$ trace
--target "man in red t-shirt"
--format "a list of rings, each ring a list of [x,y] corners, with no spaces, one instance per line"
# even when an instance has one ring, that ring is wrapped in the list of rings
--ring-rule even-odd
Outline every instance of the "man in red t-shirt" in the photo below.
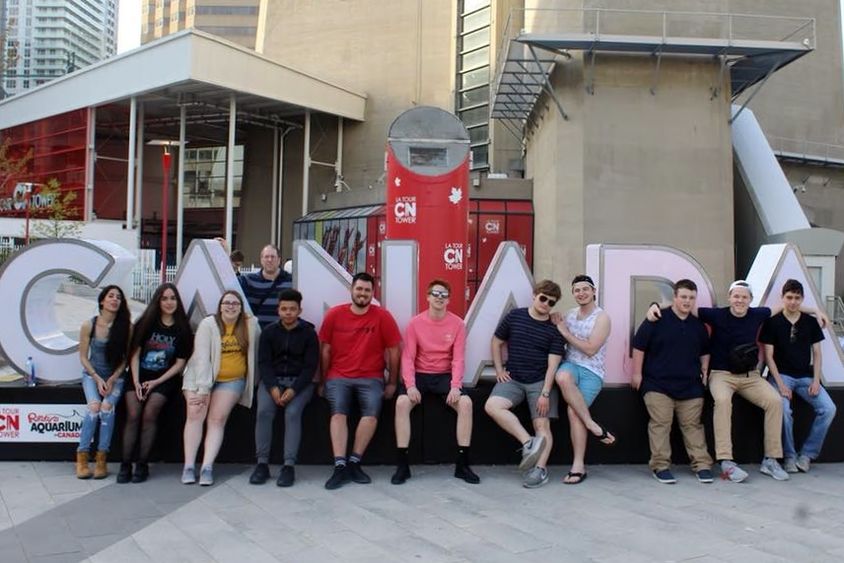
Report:
[[[319,333],[324,381],[324,393],[329,402],[331,410],[330,432],[335,464],[334,472],[325,484],[325,489],[336,489],[351,481],[358,483],[370,483],[371,479],[360,467],[361,459],[376,430],[382,398],[391,399],[395,392],[399,369],[401,334],[391,314],[381,307],[371,304],[375,278],[363,271],[353,277],[351,291],[352,302],[333,307],[326,314]],[[347,418],[353,395],[360,406],[361,418],[356,430],[352,453],[346,458],[348,438]],[[385,386],[384,375],[385,365],[389,373],[389,378]]]

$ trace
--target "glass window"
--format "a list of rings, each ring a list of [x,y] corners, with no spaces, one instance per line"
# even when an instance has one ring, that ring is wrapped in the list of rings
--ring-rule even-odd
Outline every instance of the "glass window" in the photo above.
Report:
[[[484,124],[488,123],[489,117],[489,107],[485,105],[480,107],[460,112],[459,116],[463,123],[467,126]]]
[[[468,130],[471,144],[477,144],[475,143],[485,142],[489,140],[489,132],[488,125],[482,125],[469,128]]]
[[[489,63],[489,47],[485,47],[461,56],[461,69],[464,70],[490,64]]]
[[[486,27],[462,36],[460,50],[465,51],[477,48],[485,45],[489,45],[489,26]]]
[[[466,13],[478,10],[482,7],[489,6],[491,0],[463,0],[462,11],[461,13]]]
[[[462,28],[462,32],[465,33],[479,29],[490,24],[490,12],[489,8],[485,8],[479,11],[463,17]]]
[[[485,103],[489,101],[489,89],[487,85],[485,85],[473,89],[460,92],[459,97],[459,108],[463,108],[480,104]]]
[[[461,75],[460,88],[463,89],[484,85],[489,85],[489,66],[484,67],[466,72]]]
[[[488,145],[481,145],[483,146],[472,147],[472,169],[486,168],[489,166],[488,157]]]

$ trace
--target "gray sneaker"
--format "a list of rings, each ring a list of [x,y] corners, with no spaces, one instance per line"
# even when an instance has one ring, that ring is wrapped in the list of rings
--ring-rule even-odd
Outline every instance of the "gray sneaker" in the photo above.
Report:
[[[795,462],[796,469],[807,474],[810,470],[811,464],[811,460],[808,456],[800,454],[797,458]]]
[[[193,466],[184,467],[181,478],[181,484],[194,484],[196,481],[195,470]]]
[[[781,481],[789,480],[789,475],[780,465],[776,459],[768,457],[765,457],[760,466],[760,472],[770,476],[776,480]]]
[[[720,463],[721,467],[721,478],[732,482],[739,483],[743,481],[748,477],[748,473],[742,469],[733,461],[729,460],[725,460]]]
[[[213,485],[214,481],[212,467],[209,466],[201,467],[199,481],[199,485],[204,486],[209,486]]]
[[[548,482],[549,478],[547,469],[534,466],[525,474],[523,484],[524,488],[538,488]]]
[[[782,466],[785,471],[790,474],[798,473],[799,471],[795,458],[784,458]]]
[[[545,440],[544,436],[536,436],[529,439],[522,447],[522,458],[519,466],[519,470],[524,471],[536,465],[537,461],[543,450]]]

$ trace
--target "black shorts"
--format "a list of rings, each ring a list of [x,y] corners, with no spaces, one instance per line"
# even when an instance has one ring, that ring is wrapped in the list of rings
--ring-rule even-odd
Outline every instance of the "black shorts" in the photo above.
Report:
[[[444,397],[451,391],[451,373],[441,374],[430,374],[417,372],[415,377],[416,387],[422,395],[428,394],[432,394]],[[397,395],[407,394],[407,390],[402,379],[398,385]],[[461,394],[463,394],[462,387]]]

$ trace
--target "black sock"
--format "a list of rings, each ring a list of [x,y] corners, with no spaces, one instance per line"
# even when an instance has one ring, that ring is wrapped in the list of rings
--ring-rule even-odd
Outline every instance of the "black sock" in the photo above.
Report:
[[[360,464],[361,462],[362,454],[360,454],[353,452],[349,457],[348,461],[350,462],[348,463],[353,463]]]
[[[470,446],[458,446],[457,455],[457,464],[468,465],[469,463],[469,454]]]
[[[334,459],[335,468],[342,468],[346,466],[347,462],[346,458],[342,456],[336,456]]]

